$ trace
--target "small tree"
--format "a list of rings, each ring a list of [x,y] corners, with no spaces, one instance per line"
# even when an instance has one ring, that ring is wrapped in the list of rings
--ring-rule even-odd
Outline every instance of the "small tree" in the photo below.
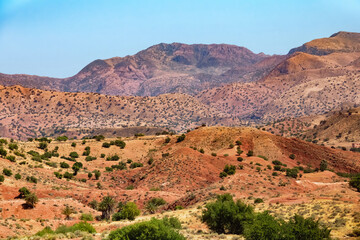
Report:
[[[111,218],[110,217],[112,213],[114,210],[116,204],[115,200],[111,197],[109,196],[105,196],[98,206],[98,210],[102,212],[102,218],[107,220]]]
[[[38,198],[35,193],[30,193],[25,196],[26,205],[31,208],[34,208],[38,202],[39,201]]]
[[[74,175],[77,175],[78,171],[83,167],[83,164],[81,162],[77,162],[73,164],[72,168],[74,172]]]
[[[88,174],[88,178],[91,179],[93,175],[90,171]]]
[[[202,217],[202,221],[207,224],[210,229],[220,234],[223,233],[239,234],[243,234],[246,224],[252,221],[254,216],[253,208],[251,206],[241,202],[241,201],[234,202],[232,197],[230,194],[218,195],[216,202],[210,203],[205,206],[206,210],[203,210]]]
[[[69,220],[71,219],[70,215],[71,217],[71,214],[75,213],[74,212],[73,208],[72,208],[68,206],[67,206],[62,210],[62,214],[66,215],[65,216],[65,220]]]
[[[30,195],[30,191],[25,187],[23,187],[18,190],[19,192],[18,198],[24,199],[22,198],[25,198],[29,193]]]

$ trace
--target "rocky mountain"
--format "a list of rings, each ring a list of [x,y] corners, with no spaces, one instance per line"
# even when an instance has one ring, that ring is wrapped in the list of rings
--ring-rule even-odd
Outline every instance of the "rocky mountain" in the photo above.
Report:
[[[306,52],[304,47],[297,48],[290,51],[290,55],[270,71],[266,76],[255,82],[245,83],[235,83],[216,88],[205,90],[196,96],[200,101],[211,106],[218,110],[243,119],[270,121],[287,117],[297,117],[307,115],[321,114],[340,108],[345,105],[350,107],[360,103],[359,95],[360,73],[359,68],[360,50],[358,47],[360,43],[359,34],[355,33],[345,33],[341,32],[329,38],[315,40],[303,46],[311,46],[311,51]],[[328,49],[324,55],[325,47],[332,43]]]
[[[193,95],[201,91],[233,82],[249,82],[257,80],[267,73],[285,57],[281,56],[268,56],[262,53],[256,54],[245,48],[232,45],[220,44],[213,44],[209,45],[199,44],[190,45],[178,43],[166,44],[162,43],[149,48],[131,56],[119,57],[103,60],[96,60],[85,67],[75,76],[63,79],[57,79],[25,75],[0,75],[0,85],[7,86],[17,84],[26,87],[71,92],[92,92],[110,95],[133,96],[153,96],[166,93],[183,93]]]

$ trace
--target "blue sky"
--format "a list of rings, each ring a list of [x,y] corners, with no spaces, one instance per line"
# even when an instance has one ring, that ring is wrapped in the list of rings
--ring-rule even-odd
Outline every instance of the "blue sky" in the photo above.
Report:
[[[341,30],[346,31],[360,32],[360,0],[280,0],[276,1],[244,0],[117,0],[0,0],[0,73],[22,73],[56,77],[67,77],[75,74],[93,60],[133,54],[152,45],[163,42],[202,43],[227,43],[246,47],[255,52],[263,52],[269,54],[286,54],[290,49],[315,38],[326,37]]]

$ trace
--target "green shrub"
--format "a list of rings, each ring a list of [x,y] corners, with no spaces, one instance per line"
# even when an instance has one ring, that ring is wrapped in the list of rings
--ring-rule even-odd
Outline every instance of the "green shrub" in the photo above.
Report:
[[[66,136],[59,136],[55,139],[58,141],[67,141],[68,139],[68,137]]]
[[[286,169],[286,176],[294,178],[297,178],[298,176],[298,170],[297,168],[294,168],[290,169]]]
[[[60,233],[65,234],[71,232],[79,231],[91,233],[96,233],[96,231],[92,225],[86,222],[80,222],[71,226],[61,225],[55,230],[55,233],[59,234]]]
[[[283,168],[279,165],[275,165],[274,168],[275,171],[281,171],[282,169]]]
[[[113,155],[108,157],[107,157],[106,161],[117,161],[121,158],[116,154]]]
[[[238,157],[237,160],[237,161],[242,162],[243,160],[243,158],[242,157]]]
[[[102,145],[103,148],[110,148],[111,144],[107,142],[104,142]]]
[[[46,142],[40,142],[38,148],[41,149],[46,149],[48,145]]]
[[[0,156],[5,157],[6,157],[7,153],[7,151],[2,147],[0,147]]]
[[[154,219],[149,220],[151,221],[142,222],[127,226],[120,229],[115,230],[111,232],[108,237],[109,240],[125,240],[129,239],[134,240],[185,240],[186,238],[177,232],[170,226],[169,226],[167,221]]]
[[[0,182],[4,182],[5,178],[3,175],[0,175]]]
[[[110,166],[114,169],[122,170],[127,169],[126,164],[127,163],[125,163],[121,161],[122,162],[120,162],[116,165],[114,165]]]
[[[292,238],[281,238],[282,234],[282,230],[280,222],[275,220],[273,216],[269,215],[266,211],[262,213],[256,214],[252,222],[247,222],[244,231],[244,235],[247,240],[258,240],[260,239],[269,240],[294,239]]]
[[[85,158],[85,161],[92,161],[98,159],[96,157],[88,156]]]
[[[316,240],[331,239],[330,234],[331,230],[325,227],[321,227],[319,223],[319,221],[315,221],[314,219],[310,218],[305,218],[301,216],[297,215],[293,216],[288,222],[282,225],[283,230],[285,238],[286,239],[294,239],[298,240],[307,239]]]
[[[71,146],[74,147],[76,147],[77,144],[74,142],[72,142]]]
[[[254,201],[255,204],[259,203],[263,203],[264,202],[263,199],[259,198],[256,198]]]
[[[19,180],[23,177],[18,173],[16,174],[14,175],[16,176],[14,176],[16,180]]]
[[[327,170],[328,166],[328,164],[326,160],[322,160],[320,164],[320,171],[323,171]]]
[[[121,148],[122,149],[124,149],[126,145],[126,143],[124,141],[120,140],[116,140],[114,141],[114,145],[115,145]]]
[[[134,202],[127,202],[121,211],[113,215],[112,218],[113,221],[118,221],[123,219],[134,220],[135,218],[136,217],[140,215],[140,211],[137,206]]]
[[[44,229],[36,233],[35,236],[39,236],[42,237],[46,235],[53,234],[54,234],[54,231],[48,226],[47,225]]]
[[[17,150],[18,149],[18,145],[15,143],[9,143],[8,148],[11,150]]]
[[[96,135],[91,138],[96,139],[96,141],[100,141],[105,139],[106,138],[102,135]]]
[[[58,172],[54,172],[54,174],[58,179],[62,179],[63,175],[62,174]]]
[[[37,183],[38,181],[38,179],[36,177],[32,176],[29,177],[28,175],[26,178],[27,181],[33,183]]]
[[[360,176],[355,176],[357,177],[353,177],[349,182],[349,185],[352,187],[356,188],[359,193],[360,191]]]
[[[281,165],[283,165],[281,161],[277,160],[275,160],[271,162],[275,165],[283,166]]]
[[[228,176],[229,175],[225,172],[220,172],[219,176],[220,178],[224,178]]]
[[[10,169],[4,168],[3,170],[3,174],[6,176],[12,176],[12,171]]]
[[[181,223],[177,217],[170,217],[164,216],[162,220],[164,223],[166,225],[176,229],[180,229],[182,228]]]
[[[223,172],[224,172],[228,175],[234,175],[236,171],[236,167],[233,165],[225,165]]]
[[[134,186],[133,185],[129,185],[124,189],[129,190],[133,190],[134,188]]]
[[[65,172],[63,175],[64,178],[68,179],[72,179],[73,176],[74,175],[68,172]]]
[[[143,164],[142,163],[134,162],[130,165],[131,170],[132,169],[140,167],[143,167]]]
[[[240,201],[234,202],[232,197],[230,194],[218,195],[216,202],[206,204],[205,209],[202,214],[202,221],[207,224],[210,229],[220,234],[226,233],[237,234],[241,234],[244,232],[245,224],[252,221],[254,213],[252,207]]]
[[[69,156],[72,158],[79,158],[79,154],[76,152],[70,152]]]
[[[177,142],[176,140],[177,143],[180,142],[184,141],[186,137],[186,136],[187,135],[183,134],[177,137]]]
[[[61,162],[60,165],[61,168],[69,168],[70,167],[68,163],[64,162]]]
[[[262,155],[258,155],[258,157],[263,159],[267,161],[268,161],[268,158]]]
[[[80,219],[80,220],[87,221],[93,221],[94,219],[91,213],[82,213]]]
[[[290,159],[294,160],[296,158],[295,154],[290,154],[289,157]]]
[[[254,155],[254,154],[253,150],[249,150],[247,154],[245,154],[249,157]]]

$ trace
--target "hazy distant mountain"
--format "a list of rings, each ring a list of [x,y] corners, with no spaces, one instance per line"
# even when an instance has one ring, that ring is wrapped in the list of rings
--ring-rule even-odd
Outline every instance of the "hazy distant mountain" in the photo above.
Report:
[[[262,77],[284,57],[280,56],[268,56],[262,53],[256,54],[245,48],[232,45],[220,44],[205,45],[201,44],[190,45],[178,43],[168,44],[163,43],[151,47],[132,56],[119,57],[103,60],[96,60],[85,67],[73,77],[62,79],[58,79],[24,75],[0,75],[0,85],[11,85],[18,84],[26,87],[37,88],[47,90],[51,89],[60,91],[77,92],[93,92],[111,95],[120,95],[151,96],[167,93],[184,93],[193,95],[203,90],[234,82],[251,82]]]

